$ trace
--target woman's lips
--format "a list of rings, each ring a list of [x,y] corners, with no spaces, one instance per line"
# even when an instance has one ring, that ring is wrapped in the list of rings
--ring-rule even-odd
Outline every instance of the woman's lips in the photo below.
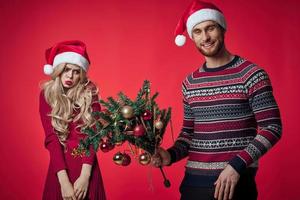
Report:
[[[74,83],[71,81],[65,81],[65,84],[70,86],[71,85]]]

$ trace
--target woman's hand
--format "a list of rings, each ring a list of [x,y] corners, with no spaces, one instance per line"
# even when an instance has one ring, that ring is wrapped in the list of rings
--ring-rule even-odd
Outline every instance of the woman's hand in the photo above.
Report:
[[[76,196],[75,198],[75,193],[72,185],[69,180],[66,170],[62,170],[57,173],[57,174],[61,188],[61,190],[62,196],[64,200],[77,200]]]
[[[78,179],[75,181],[74,186],[75,195],[78,200],[81,200],[85,198],[87,193],[89,182],[89,177],[84,176],[80,175]]]
[[[67,182],[61,185],[61,190],[62,196],[64,200],[77,200],[72,184],[69,182]]]
[[[92,166],[88,164],[83,164],[82,167],[81,173],[77,180],[75,181],[74,186],[75,195],[78,200],[81,200],[85,198],[87,194],[89,184],[89,180],[91,172]]]

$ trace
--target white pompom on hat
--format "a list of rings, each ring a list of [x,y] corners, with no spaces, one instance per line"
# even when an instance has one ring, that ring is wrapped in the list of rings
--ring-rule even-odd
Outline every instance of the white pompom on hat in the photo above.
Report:
[[[75,64],[82,68],[83,70],[87,71],[90,64],[90,61],[87,53],[86,46],[84,43],[78,40],[72,40],[68,41],[64,41],[56,44],[52,47],[46,50],[46,60],[47,64],[44,65],[44,73],[47,75],[51,75],[53,72],[54,68],[58,66],[59,64],[66,63]]]
[[[175,44],[178,46],[182,46],[184,45],[186,41],[186,37],[183,35],[186,30],[190,38],[192,38],[192,31],[195,25],[205,21],[211,20],[216,22],[225,29],[226,29],[226,23],[225,18],[221,10],[211,3],[205,2],[198,0],[194,0],[186,10],[180,19],[175,29]]]

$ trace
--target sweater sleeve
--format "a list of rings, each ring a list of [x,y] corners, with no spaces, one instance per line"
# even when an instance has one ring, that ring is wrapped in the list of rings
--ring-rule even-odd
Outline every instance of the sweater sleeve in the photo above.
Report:
[[[46,101],[44,95],[44,94],[43,90],[40,94],[39,105],[39,111],[42,124],[45,134],[45,141],[44,143],[50,154],[50,164],[53,168],[56,174],[59,171],[67,168],[65,162],[63,147],[60,143],[58,138],[51,123],[51,117],[47,115],[51,113],[51,108]]]
[[[89,156],[85,155],[83,155],[82,159],[82,163],[93,165],[94,161],[95,161],[96,153],[92,145],[90,145],[89,148],[90,154]],[[102,110],[101,109],[99,101],[98,95],[94,95],[92,99],[91,108],[92,106],[92,112],[98,111]]]
[[[187,157],[189,149],[191,143],[191,139],[194,131],[194,117],[193,112],[187,100],[185,95],[186,93],[186,88],[184,84],[183,84],[182,88],[183,98],[183,105],[184,115],[182,128],[180,133],[173,146],[167,150],[170,153],[171,157],[171,164],[180,160],[186,157]]]
[[[256,120],[257,126],[257,135],[253,140],[245,149],[232,159],[229,163],[236,171],[240,173],[251,164],[256,161],[275,145],[281,137],[282,127],[279,109],[273,95],[271,83],[267,74],[263,69],[256,67],[253,73],[249,76],[245,82],[245,88],[248,95],[249,103]]]

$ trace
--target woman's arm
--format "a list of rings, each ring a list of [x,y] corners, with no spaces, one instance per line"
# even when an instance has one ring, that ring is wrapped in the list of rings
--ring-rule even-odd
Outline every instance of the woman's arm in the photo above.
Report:
[[[44,95],[44,94],[43,90],[40,94],[40,100],[39,109],[41,121],[44,129],[45,137],[45,146],[48,150],[50,154],[50,165],[54,170],[56,174],[58,171],[66,169],[66,166],[64,156],[63,147],[60,143],[58,138],[52,126],[51,121],[51,117],[47,115],[51,113],[51,108],[46,101]]]
[[[44,129],[45,135],[45,146],[48,150],[50,154],[50,165],[53,169],[56,174],[57,174],[58,180],[61,186],[62,197],[65,199],[69,199],[76,200],[75,195],[73,187],[69,180],[66,170],[67,168],[65,162],[63,148],[59,141],[59,140],[52,126],[51,121],[51,117],[47,115],[51,112],[51,108],[46,101],[44,95],[44,94],[43,90],[40,94],[39,107],[40,116],[42,124]]]
[[[58,179],[61,187],[61,191],[63,199],[69,199],[76,200],[75,192],[71,183],[69,180],[66,170],[59,170],[61,171],[57,172]]]

